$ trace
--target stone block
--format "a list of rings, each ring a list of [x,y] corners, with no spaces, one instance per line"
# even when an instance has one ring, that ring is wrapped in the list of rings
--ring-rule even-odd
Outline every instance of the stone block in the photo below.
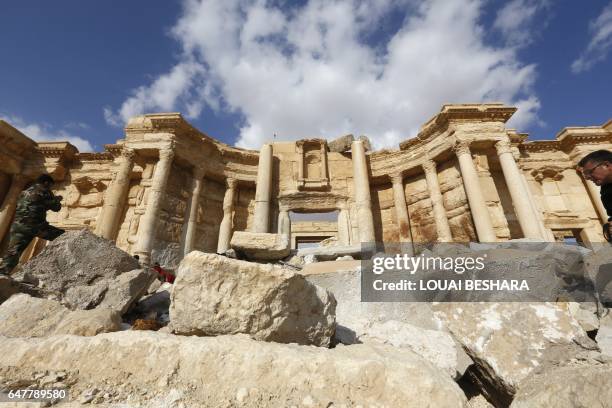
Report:
[[[36,378],[39,372],[60,372],[69,388],[69,404],[78,404],[79,399],[86,401],[95,393],[95,404],[136,406],[239,407],[333,407],[389,407],[420,408],[424,407],[465,408],[468,400],[455,382],[424,359],[407,350],[400,354],[394,348],[361,344],[330,349],[297,345],[259,342],[242,335],[211,337],[185,337],[150,331],[125,331],[98,335],[94,337],[56,336],[45,339],[4,339],[0,344],[0,378],[10,378],[14,382],[32,384],[33,388],[43,388]],[[101,389],[92,390],[92,383]]]
[[[249,260],[254,260],[269,261],[283,259],[290,255],[291,250],[289,236],[285,234],[262,233],[258,233],[243,231],[237,231],[233,233],[230,245],[235,250],[244,256]]]
[[[601,353],[611,358],[612,358],[612,313],[608,309],[606,316],[602,317],[599,323],[599,329],[595,339],[601,351]]]
[[[68,289],[80,286],[89,286],[104,279],[113,279],[122,273],[139,268],[138,262],[130,255],[116,247],[112,242],[97,236],[87,230],[68,231],[45,247],[42,252],[23,265],[22,274],[32,279],[36,279],[40,281],[43,291],[49,294],[63,297]]]
[[[113,280],[109,282],[108,289],[102,301],[100,302],[98,307],[104,307],[119,311],[122,314],[126,313],[130,306],[144,295],[151,284],[156,279],[156,275],[152,270],[147,271],[142,269],[138,269],[133,271],[127,272],[120,275]]]
[[[347,256],[351,256],[355,259],[361,259],[362,245],[351,245],[349,246],[340,246],[320,247],[316,247],[299,249],[297,255],[301,257],[314,256],[319,261],[335,260],[340,257]]]
[[[83,310],[71,311],[56,301],[31,297],[25,294],[16,294],[0,306],[0,335],[7,337],[44,337],[59,334],[70,334],[84,336],[93,336],[100,333],[119,330],[121,322],[118,312],[110,309]]]
[[[352,261],[350,266],[348,262],[338,262],[336,271],[330,271],[333,262],[326,262],[328,272],[306,276],[309,281],[332,292],[337,299],[336,313],[337,327],[335,336],[336,340],[344,344],[367,343],[384,343],[402,350],[411,350],[424,358],[454,378],[459,378],[472,362],[459,345],[455,342],[450,333],[436,317],[428,303],[388,302],[361,302],[361,276],[359,262]]]
[[[440,303],[433,306],[437,317],[446,323],[454,337],[461,343],[476,365],[476,376],[483,394],[501,406],[507,405],[517,391],[520,383],[531,373],[573,358],[588,350],[594,350],[596,346],[563,304],[547,303]]]
[[[335,329],[335,315],[336,301],[333,295],[324,289],[310,283],[302,276],[289,270],[268,264],[260,264],[236,260],[217,255],[192,251],[181,263],[171,296],[170,316],[171,328],[175,333],[189,335],[193,334],[209,336],[214,335],[244,333],[258,340],[328,346]]]
[[[97,308],[92,310],[77,310],[69,312],[64,319],[62,319],[53,332],[54,335],[64,334],[68,334],[80,336],[94,336],[103,333],[119,331],[122,323],[120,313],[116,310],[105,308]]]
[[[536,374],[530,376],[522,383],[510,407],[515,408],[550,407],[563,408],[586,407],[608,407],[612,399],[612,365],[589,361],[559,367]]]

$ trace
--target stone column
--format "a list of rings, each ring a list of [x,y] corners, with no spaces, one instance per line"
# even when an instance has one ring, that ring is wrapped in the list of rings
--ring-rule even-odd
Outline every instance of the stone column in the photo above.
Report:
[[[337,204],[339,209],[337,225],[338,227],[338,239],[341,245],[350,245],[351,242],[350,237],[350,224],[348,207],[346,203]]]
[[[601,200],[600,187],[596,185],[592,182],[588,180],[586,180],[581,176],[587,188],[590,197],[595,207],[597,213],[602,223],[606,223],[608,221],[608,217],[607,212]]]
[[[527,193],[529,202],[534,213],[538,221],[538,226],[540,230],[541,235],[544,241],[554,242],[555,238],[551,230],[545,226],[542,212],[537,205],[528,183],[525,175],[521,171],[521,180]]]
[[[438,242],[452,242],[452,235],[445,208],[443,202],[443,198],[440,189],[436,166],[437,168],[436,162],[432,160],[428,160],[423,163],[422,167],[423,167],[432,205],[437,234],[437,238]]]
[[[540,240],[544,240],[539,225],[539,221],[536,216],[529,201],[529,192],[525,190],[525,185],[521,178],[522,176],[511,151],[511,146],[509,140],[503,140],[496,142],[495,147],[497,152],[504,176],[513,204],[515,212],[522,230],[525,237]]]
[[[359,238],[362,243],[375,241],[374,225],[371,207],[371,199],[368,173],[365,153],[365,149],[361,140],[354,140],[351,147],[352,151],[353,174],[355,198],[357,209],[357,221],[359,228]]]
[[[151,253],[155,238],[158,218],[167,183],[170,173],[174,156],[173,146],[159,151],[159,160],[155,168],[151,186],[148,193],[147,205],[145,211],[140,220],[138,234],[138,242],[135,253],[139,255],[141,264],[146,265],[150,265],[151,261]]]
[[[291,222],[288,211],[289,211],[287,207],[282,205],[279,207],[278,224],[278,234],[287,234],[289,237],[291,234]]]
[[[227,187],[223,201],[223,218],[220,225],[217,252],[221,254],[230,249],[230,243],[232,235],[233,222],[234,200],[235,192],[237,184],[237,180],[229,177],[226,181]]]
[[[191,198],[186,212],[187,216],[184,225],[185,233],[183,255],[185,256],[193,250],[197,228],[197,216],[201,191],[205,172],[202,167],[195,167],[193,170],[193,181]]]
[[[269,223],[270,201],[272,182],[272,165],[273,161],[272,148],[271,144],[264,144],[260,152],[258,166],[257,182],[256,187],[253,232],[268,233]]]
[[[8,232],[15,212],[18,198],[26,183],[26,178],[21,175],[16,174],[12,176],[10,188],[6,195],[0,208],[0,243]]]
[[[122,152],[122,159],[114,179],[108,190],[105,201],[99,220],[97,231],[100,236],[109,240],[114,241],[116,237],[120,219],[126,202],[130,184],[130,175],[133,169],[135,153],[133,149],[126,148]]]
[[[454,149],[458,159],[463,182],[479,241],[482,242],[495,242],[497,239],[495,234],[490,216],[481,188],[478,175],[475,168],[469,148],[469,142],[461,141],[456,144]]]
[[[400,242],[412,242],[412,236],[410,227],[410,223],[405,196],[403,180],[403,176],[400,174],[394,174],[390,176],[392,182],[394,198],[394,202],[399,233],[398,236]]]

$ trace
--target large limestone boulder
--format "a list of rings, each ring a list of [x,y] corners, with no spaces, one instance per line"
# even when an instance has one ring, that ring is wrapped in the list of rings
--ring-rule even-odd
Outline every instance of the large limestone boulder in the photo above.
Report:
[[[335,315],[336,301],[333,295],[324,289],[310,283],[302,276],[283,268],[269,264],[260,264],[231,259],[223,256],[192,251],[181,263],[171,296],[170,316],[171,328],[175,333],[184,334],[212,335],[245,333],[258,340],[328,346],[335,329]]]
[[[82,336],[93,336],[100,333],[120,330],[121,320],[119,314],[114,310],[103,308],[92,310],[85,310],[71,311],[56,301],[31,297],[25,294],[16,294],[0,306],[0,336],[13,337],[43,337],[58,334],[72,334]]]
[[[532,372],[570,359],[590,349],[596,349],[596,345],[571,315],[564,304],[543,303],[441,303],[433,306],[436,314],[446,323],[456,339],[461,343],[476,364],[474,381],[478,382],[483,394],[500,405],[507,405],[517,390],[520,383]]]
[[[126,313],[128,309],[135,301],[139,299],[145,294],[153,280],[157,280],[153,272],[140,269],[128,272],[120,275],[113,280],[109,282],[107,291],[99,306],[119,311],[122,314]]]
[[[249,260],[268,261],[280,260],[290,255],[291,250],[289,236],[286,234],[258,233],[243,231],[237,231],[233,233],[230,245],[236,251],[245,257]]]
[[[97,403],[127,407],[156,406],[217,407],[367,407],[444,408],[465,407],[467,403],[465,395],[453,380],[416,354],[407,352],[399,354],[390,347],[365,345],[341,346],[331,349],[254,341],[245,336],[191,337],[169,335],[157,332],[127,331],[90,337],[60,336],[43,339],[16,339],[2,338],[0,342],[0,387],[4,388],[8,383],[41,388],[38,383],[42,372],[47,376],[61,374],[62,381],[68,389],[71,403],[90,401]]]
[[[344,344],[367,343],[383,343],[415,352],[446,372],[452,377],[459,378],[472,362],[441,322],[434,314],[429,303],[387,302],[361,302],[361,273],[358,263],[351,268],[345,268],[346,262],[335,262],[339,265],[335,271],[329,271],[333,263],[327,261],[328,273],[319,273],[305,276],[309,281],[332,292],[337,299],[336,314],[337,327],[335,335],[336,340]]]
[[[612,365],[599,363],[591,361],[587,363],[577,363],[565,366],[559,367],[529,376],[521,385],[510,408],[553,407],[557,408],[594,407],[604,408],[612,406]]]
[[[145,291],[155,277],[154,273],[132,272],[139,269],[139,263],[130,255],[116,247],[112,242],[97,236],[86,230],[67,232],[52,242],[38,255],[24,265],[21,272],[24,280],[37,282],[43,294],[53,297],[72,309],[90,309],[102,304],[115,309],[123,313]]]

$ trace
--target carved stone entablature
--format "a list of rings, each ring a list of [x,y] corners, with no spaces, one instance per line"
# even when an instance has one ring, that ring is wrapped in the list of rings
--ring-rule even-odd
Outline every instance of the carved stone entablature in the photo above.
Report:
[[[55,158],[60,159],[63,161],[69,161],[78,153],[78,149],[74,146],[68,142],[40,142],[37,146],[37,150],[46,158]]]
[[[123,145],[119,144],[105,144],[104,147],[105,151],[112,155],[113,157],[117,157],[121,155],[122,150],[124,149]]]
[[[149,131],[174,131],[186,123],[180,113],[161,113],[157,114],[149,114],[142,116],[131,118],[126,126],[126,133]]]
[[[526,151],[531,152],[540,152],[555,151],[559,151],[561,147],[559,141],[533,141],[531,142],[527,142],[520,145],[520,148]]]
[[[80,161],[112,161],[113,159],[113,155],[108,152],[104,152],[96,153],[89,152],[85,153],[78,153],[76,158]]]
[[[486,121],[505,122],[516,112],[517,108],[506,106],[500,103],[492,103],[490,104],[479,104],[475,105],[467,104],[461,105],[457,104],[449,105],[443,105],[440,113],[439,113],[427,122],[421,129],[418,136],[421,139],[428,137],[431,133],[442,132],[447,127],[450,121],[464,120],[465,121],[478,121],[482,122]]]
[[[308,212],[320,212],[333,211],[338,209],[347,208],[348,197],[340,195],[314,191],[301,191],[290,194],[286,194],[278,197],[278,202],[279,208],[281,207],[289,211]]]
[[[560,181],[563,177],[563,171],[565,170],[563,167],[551,165],[532,170],[531,173],[535,180],[540,182],[545,179],[550,179],[556,181]]]
[[[296,142],[296,146],[298,150],[298,174],[296,178],[298,190],[325,190],[329,189],[329,178],[327,166],[327,148],[326,141],[321,139],[310,139],[308,140],[301,140]]]

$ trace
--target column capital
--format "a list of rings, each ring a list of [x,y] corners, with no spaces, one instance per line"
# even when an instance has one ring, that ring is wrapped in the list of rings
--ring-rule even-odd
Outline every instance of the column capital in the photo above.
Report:
[[[226,180],[226,184],[227,188],[231,189],[235,189],[237,185],[237,179],[229,177]]]
[[[500,140],[495,143],[495,146],[498,156],[502,154],[508,153],[512,153],[511,146],[511,144],[509,140]]]
[[[133,161],[135,157],[135,150],[131,148],[124,148],[121,152],[121,156],[127,161]]]
[[[175,152],[174,154],[173,145],[169,147],[163,148],[159,150],[159,159],[162,160],[172,160],[174,157]]]
[[[471,156],[470,147],[469,149],[470,145],[471,142],[466,140],[459,140],[453,147],[453,151],[458,155],[470,154]]]
[[[426,161],[422,163],[422,166],[425,172],[429,172],[431,173],[436,172],[437,168],[437,164],[434,160],[430,159],[427,159]]]
[[[390,174],[389,176],[392,182],[392,184],[403,184],[403,174],[401,173],[392,173],[394,174]]]

